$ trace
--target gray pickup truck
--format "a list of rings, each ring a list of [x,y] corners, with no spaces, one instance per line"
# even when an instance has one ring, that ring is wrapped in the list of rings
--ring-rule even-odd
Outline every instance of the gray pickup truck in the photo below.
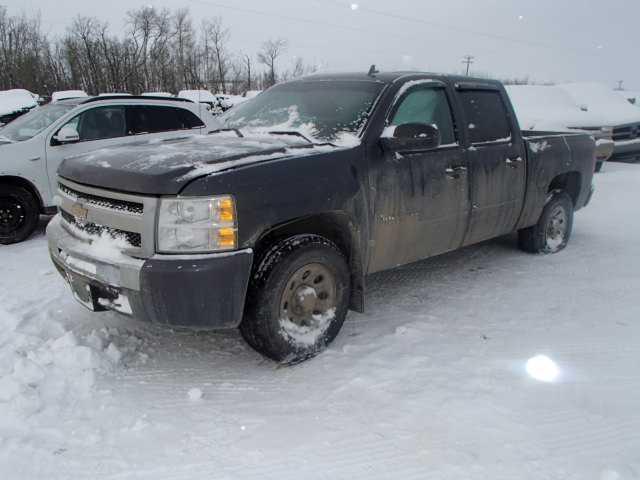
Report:
[[[279,85],[220,116],[225,127],[200,138],[186,138],[106,150],[66,160],[59,170],[59,213],[48,226],[50,255],[78,300],[94,311],[111,310],[161,324],[210,329],[240,328],[243,336],[256,350],[279,362],[297,362],[317,354],[337,336],[348,310],[364,311],[367,275],[514,232],[519,234],[519,247],[530,253],[554,253],[564,249],[570,237],[575,211],[587,205],[591,197],[596,143],[587,133],[521,132],[504,87],[495,81],[417,73],[318,75]]]

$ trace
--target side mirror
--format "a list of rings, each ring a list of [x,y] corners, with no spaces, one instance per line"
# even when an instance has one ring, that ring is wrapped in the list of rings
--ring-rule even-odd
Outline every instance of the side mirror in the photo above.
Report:
[[[78,142],[80,141],[80,137],[78,132],[75,127],[68,125],[60,129],[57,134],[53,139],[60,144],[66,144]]]
[[[409,123],[396,126],[386,127],[381,139],[383,147],[389,151],[398,152],[423,151],[437,148],[441,143],[440,133],[436,125],[432,125],[420,123]]]

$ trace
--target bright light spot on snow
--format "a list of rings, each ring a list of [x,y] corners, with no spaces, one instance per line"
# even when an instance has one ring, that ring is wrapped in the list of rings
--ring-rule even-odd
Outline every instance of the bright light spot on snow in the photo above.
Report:
[[[351,10],[354,11],[358,10],[359,8],[359,4],[355,3],[352,3],[350,6]]]
[[[192,401],[198,401],[202,399],[203,395],[203,393],[201,389],[197,388],[192,388],[187,392],[188,398]]]
[[[597,45],[596,48],[598,49],[602,49],[605,47],[602,45]]]
[[[518,18],[519,22],[520,21],[524,20],[524,16],[523,15],[519,15]]]
[[[538,355],[529,359],[526,364],[526,371],[531,377],[539,381],[546,382],[554,382],[558,378],[560,371],[556,363],[548,357],[543,355]]]

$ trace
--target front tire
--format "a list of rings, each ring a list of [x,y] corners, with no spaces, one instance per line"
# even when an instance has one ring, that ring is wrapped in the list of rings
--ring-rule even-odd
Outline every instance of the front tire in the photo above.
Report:
[[[39,205],[37,200],[32,193],[23,187],[4,184],[0,186],[0,244],[6,245],[20,242],[28,238],[37,227],[39,218]]]
[[[259,262],[250,283],[245,314],[239,329],[246,341],[256,350],[267,357],[282,363],[296,363],[315,356],[334,340],[342,326],[348,310],[350,294],[350,273],[345,257],[335,244],[323,237],[315,235],[298,235],[285,240],[272,247]]]
[[[550,193],[546,204],[537,225],[519,231],[519,245],[522,250],[531,253],[536,253],[551,254],[556,253],[564,249],[568,243],[572,232],[574,212],[573,202],[567,193],[558,190]]]

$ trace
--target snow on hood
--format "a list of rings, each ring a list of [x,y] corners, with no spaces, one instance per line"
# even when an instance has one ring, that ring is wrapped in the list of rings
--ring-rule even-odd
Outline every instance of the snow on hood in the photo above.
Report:
[[[618,94],[604,85],[597,83],[570,83],[557,86],[569,94],[576,104],[586,106],[590,112],[600,117],[602,126],[611,126],[622,125],[632,123],[640,123],[640,111],[623,98]]]
[[[39,97],[24,89],[11,89],[13,90],[0,91],[0,115],[6,115],[25,109],[36,107],[38,104],[37,99]]]
[[[566,91],[554,86],[526,85],[512,85],[506,87],[518,119],[520,126],[523,130],[564,130],[570,128],[595,127],[604,126],[601,116],[589,111],[583,111],[580,107]]]
[[[247,137],[239,138],[234,132],[223,132],[206,136],[191,135],[176,139],[147,141],[113,148],[106,148],[66,159],[59,168],[59,175],[76,182],[108,188],[122,189],[123,181],[129,191],[150,194],[175,194],[188,182],[200,176],[215,174],[233,168],[274,159],[321,154],[351,147],[328,144],[311,144],[301,138],[294,136],[247,133]]]
[[[80,98],[88,97],[88,95],[85,91],[81,90],[67,90],[65,91],[58,91],[53,93],[51,99],[51,103],[55,103],[61,100],[67,99]]]

